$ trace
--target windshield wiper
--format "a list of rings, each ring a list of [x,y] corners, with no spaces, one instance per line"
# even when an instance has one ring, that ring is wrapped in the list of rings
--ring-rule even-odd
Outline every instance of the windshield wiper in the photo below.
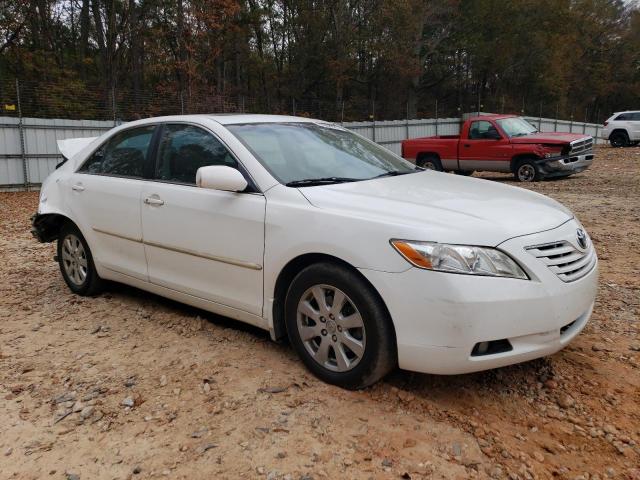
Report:
[[[291,187],[310,186],[319,185],[340,183],[353,182],[362,180],[362,179],[343,177],[325,177],[321,178],[305,179],[290,181],[284,185]]]
[[[373,177],[371,178],[379,178],[384,177],[397,176],[411,173],[415,173],[415,171],[409,171],[405,172],[397,171],[389,171]]]

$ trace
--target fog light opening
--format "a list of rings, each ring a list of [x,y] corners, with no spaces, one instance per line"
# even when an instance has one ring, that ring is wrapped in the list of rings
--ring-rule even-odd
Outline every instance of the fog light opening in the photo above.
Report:
[[[476,343],[472,350],[471,355],[473,357],[491,355],[507,352],[513,350],[513,348],[508,339],[502,339],[498,340],[481,342]]]

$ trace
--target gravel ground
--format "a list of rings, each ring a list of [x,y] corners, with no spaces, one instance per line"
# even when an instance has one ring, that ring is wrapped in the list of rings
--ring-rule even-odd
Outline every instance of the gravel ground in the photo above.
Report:
[[[70,295],[53,260],[54,245],[36,243],[29,234],[29,218],[37,206],[37,193],[0,193],[0,397],[0,477],[25,479],[224,478],[306,479],[343,478],[564,478],[571,479],[640,478],[640,337],[638,323],[640,308],[640,148],[617,150],[602,148],[592,169],[569,179],[537,183],[527,187],[554,197],[572,208],[591,234],[600,257],[601,283],[594,315],[583,333],[567,348],[552,357],[488,372],[446,378],[398,371],[383,382],[362,392],[349,392],[321,383],[306,371],[288,346],[270,343],[267,333],[124,286],[114,285],[96,299]],[[511,182],[508,176],[482,174],[496,181]]]

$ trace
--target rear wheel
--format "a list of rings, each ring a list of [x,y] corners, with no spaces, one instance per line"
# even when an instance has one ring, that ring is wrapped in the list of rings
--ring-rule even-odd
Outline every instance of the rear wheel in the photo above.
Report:
[[[629,139],[627,134],[623,131],[614,131],[610,136],[609,140],[612,147],[617,148],[624,147],[629,144]]]
[[[430,170],[443,171],[442,165],[440,159],[435,155],[429,154],[419,156],[416,162],[417,166]]]
[[[541,176],[539,168],[533,160],[524,160],[519,163],[516,168],[515,173],[515,177],[517,181],[522,182],[531,182],[540,180]]]
[[[66,283],[71,290],[78,295],[87,296],[95,295],[101,291],[103,286],[103,282],[96,270],[90,250],[86,241],[79,230],[75,225],[69,223],[61,228],[58,240],[57,249],[57,255],[61,273]]]
[[[285,308],[287,330],[290,341],[307,368],[324,381],[349,389],[360,389],[377,382],[395,367],[397,358],[395,336],[387,310],[378,295],[366,281],[355,272],[338,264],[321,263],[308,266],[294,278],[286,297]]]

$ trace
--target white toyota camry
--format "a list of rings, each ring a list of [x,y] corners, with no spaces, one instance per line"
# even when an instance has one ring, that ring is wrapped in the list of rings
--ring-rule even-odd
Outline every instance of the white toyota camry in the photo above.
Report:
[[[563,348],[583,329],[592,312],[597,285],[597,256],[588,235],[572,213],[554,200],[529,191],[492,182],[421,169],[339,125],[297,117],[257,115],[192,115],[145,119],[120,126],[95,139],[78,139],[59,142],[66,159],[43,183],[32,232],[41,242],[57,241],[57,259],[64,280],[72,291],[83,296],[98,293],[105,279],[120,282],[267,329],[274,340],[288,338],[307,367],[325,381],[349,388],[360,388],[374,383],[395,367],[436,374],[458,374],[503,366],[551,354]]]

